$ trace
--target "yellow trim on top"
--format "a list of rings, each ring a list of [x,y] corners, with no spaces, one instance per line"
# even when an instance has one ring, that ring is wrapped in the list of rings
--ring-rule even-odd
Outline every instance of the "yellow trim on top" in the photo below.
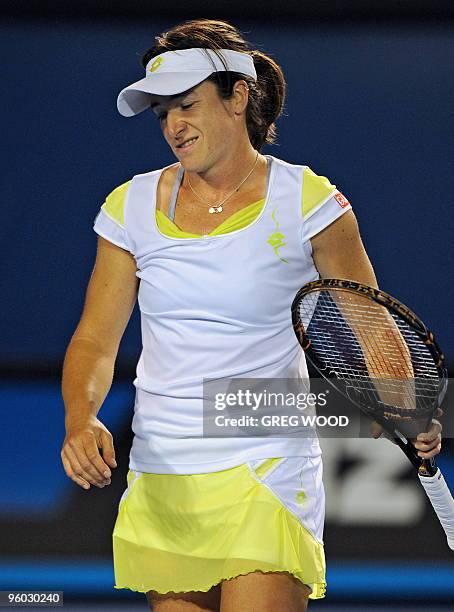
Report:
[[[176,238],[196,238],[200,236],[197,234],[193,234],[188,232],[184,232],[160,210],[156,210],[156,220],[157,226],[160,232],[165,235],[169,237]]]
[[[207,235],[212,236],[216,236],[230,233],[244,228],[249,225],[258,217],[262,210],[265,203],[265,198],[260,200],[245,207],[234,213],[226,219],[217,227]],[[156,220],[159,231],[164,235],[175,238],[196,238],[201,236],[201,234],[190,233],[182,230],[161,211],[156,209]]]
[[[128,181],[115,189],[109,194],[101,208],[117,223],[122,227],[124,227],[124,206],[126,197],[131,181]]]
[[[305,218],[319,206],[336,188],[326,177],[317,175],[308,167],[305,167],[303,177],[302,204],[302,213]],[[255,220],[260,214],[265,203],[265,197],[234,213],[207,235],[214,236],[230,233],[244,228]],[[107,197],[102,207],[106,214],[122,227],[124,227],[124,209],[126,197],[131,181],[127,181],[112,191]],[[162,212],[157,209],[156,218],[158,229],[165,235],[176,238],[196,238],[202,235],[188,232],[182,230]]]
[[[303,175],[302,208],[303,217],[306,217],[332,193],[336,189],[335,185],[331,184],[327,177],[316,175],[309,167],[305,167]]]

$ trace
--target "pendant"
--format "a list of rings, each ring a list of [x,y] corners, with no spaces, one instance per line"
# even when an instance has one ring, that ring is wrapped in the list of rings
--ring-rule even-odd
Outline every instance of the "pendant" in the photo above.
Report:
[[[224,210],[223,209],[222,205],[218,205],[220,206],[214,206],[210,207],[208,212],[211,214],[216,213],[220,213]]]

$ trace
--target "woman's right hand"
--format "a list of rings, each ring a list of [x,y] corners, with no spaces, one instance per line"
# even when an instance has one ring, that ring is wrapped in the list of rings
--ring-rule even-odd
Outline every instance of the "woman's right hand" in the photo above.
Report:
[[[111,483],[111,468],[117,467],[112,435],[99,419],[93,416],[81,422],[66,422],[66,433],[61,452],[62,462],[67,476],[84,489],[89,490],[91,484],[101,488]],[[101,456],[100,449],[103,451]]]
[[[116,467],[115,454],[112,435],[96,416],[111,387],[118,347],[137,299],[138,285],[137,268],[134,257],[128,252],[99,236],[96,261],[87,290],[83,314],[66,352],[63,369],[62,391],[65,408],[66,435],[61,452],[61,458],[67,476],[84,489],[89,489],[91,484],[101,488],[111,483],[111,469]]]

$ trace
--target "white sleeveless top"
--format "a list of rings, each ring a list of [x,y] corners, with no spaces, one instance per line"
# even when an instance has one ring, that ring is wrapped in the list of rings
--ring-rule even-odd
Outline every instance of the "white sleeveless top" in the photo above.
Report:
[[[132,253],[135,258],[140,279],[139,296],[143,349],[137,366],[136,395],[132,427],[135,434],[130,456],[130,469],[144,472],[185,474],[218,471],[255,459],[288,456],[313,456],[321,454],[317,438],[250,437],[224,438],[202,438],[203,379],[231,377],[246,378],[290,378],[307,377],[305,358],[292,329],[290,306],[298,288],[319,276],[312,260],[310,238],[351,208],[348,202],[324,177],[317,177],[310,169],[268,157],[271,168],[265,204],[260,215],[248,226],[227,234],[194,238],[175,238],[162,235],[156,224],[156,195],[158,182],[163,169],[136,176],[123,189],[122,211],[114,215],[105,204],[96,219],[94,229],[98,234]],[[306,213],[301,205],[303,193],[303,177],[307,171],[318,179],[323,178],[330,187],[326,196]]]

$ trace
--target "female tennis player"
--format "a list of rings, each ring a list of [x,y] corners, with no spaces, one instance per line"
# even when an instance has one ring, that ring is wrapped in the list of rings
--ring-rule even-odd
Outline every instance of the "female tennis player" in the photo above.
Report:
[[[233,612],[252,610],[298,612],[306,610],[308,598],[322,598],[325,592],[325,565],[322,538],[324,515],[321,454],[318,439],[274,437],[202,437],[203,379],[307,377],[306,365],[290,323],[291,300],[302,285],[321,276],[347,278],[376,286],[376,278],[363,246],[349,202],[326,177],[316,175],[306,164],[294,165],[259,152],[275,138],[275,122],[284,107],[285,85],[282,70],[271,57],[250,48],[233,26],[221,21],[197,20],[178,25],[161,36],[143,58],[145,77],[120,91],[118,111],[128,117],[151,109],[177,162],[165,168],[138,175],[115,189],[106,199],[93,227],[99,236],[97,256],[82,317],[66,353],[63,380],[67,432],[61,455],[66,474],[84,489],[109,485],[116,464],[112,435],[96,416],[110,388],[119,343],[138,296],[141,314],[143,348],[137,368],[135,410],[127,488],[121,500],[113,537],[116,587],[144,592],[156,612],[191,610]],[[436,423],[416,444],[423,458],[439,453],[441,425]]]

